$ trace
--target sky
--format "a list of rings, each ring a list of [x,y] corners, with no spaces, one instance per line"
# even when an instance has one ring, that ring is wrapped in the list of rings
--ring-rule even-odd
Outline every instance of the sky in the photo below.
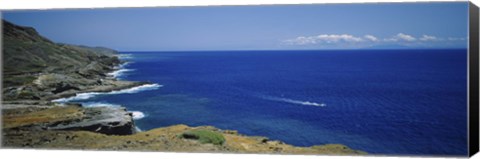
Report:
[[[424,48],[466,48],[468,36],[468,3],[464,2],[432,3],[392,3],[285,5],[238,6],[178,7],[137,8],[83,9],[48,10],[20,10],[2,11],[2,18],[19,25],[34,27],[42,35],[56,42],[81,45],[107,47],[121,51],[179,51],[202,50],[280,50],[327,49]]]

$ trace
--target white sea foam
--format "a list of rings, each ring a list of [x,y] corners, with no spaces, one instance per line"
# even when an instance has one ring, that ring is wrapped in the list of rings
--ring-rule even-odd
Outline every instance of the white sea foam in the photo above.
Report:
[[[108,103],[100,102],[86,102],[81,104],[83,105],[81,106],[88,107],[121,107],[121,105]],[[139,111],[130,111],[128,112],[132,113],[132,117],[134,120],[138,120],[144,118],[146,116],[143,112]]]
[[[52,100],[52,102],[58,102],[63,103],[71,101],[84,100],[100,95],[104,95],[121,94],[130,94],[137,93],[142,91],[151,90],[155,90],[161,87],[162,87],[162,85],[156,84],[146,84],[144,85],[143,85],[126,89],[116,91],[106,92],[93,92],[83,93],[79,93],[72,97],[64,98],[63,98]]]
[[[118,78],[122,76],[127,72],[130,72],[135,70],[133,69],[125,69],[126,66],[132,63],[133,62],[126,62],[124,63],[123,63],[118,66],[116,66],[114,67],[115,71],[108,73],[107,74],[107,75],[112,77],[114,78]]]
[[[137,93],[142,91],[151,90],[155,90],[161,87],[162,87],[162,85],[156,84],[145,84],[143,85],[126,89],[116,91],[108,92],[108,94],[121,94],[130,93],[128,94]]]
[[[107,75],[113,77],[113,78],[117,78],[122,76],[125,74],[123,73],[134,71],[134,69],[119,69],[112,72],[108,73],[107,74]]]
[[[132,113],[132,117],[134,120],[138,120],[141,119],[145,117],[145,114],[143,112],[137,111],[129,111]]]
[[[88,93],[79,93],[72,97],[62,98],[56,99],[51,101],[54,102],[58,102],[63,103],[71,101],[79,100],[83,100],[91,98],[97,95],[103,94],[99,92],[90,92]]]
[[[272,97],[266,96],[262,98],[274,101],[283,102],[294,104],[304,105],[311,106],[324,107],[327,105],[324,103],[320,103],[308,101],[295,100],[293,99],[286,98]]]
[[[116,104],[107,103],[101,102],[86,102],[81,104],[83,105],[81,106],[88,107],[120,107],[120,105]]]

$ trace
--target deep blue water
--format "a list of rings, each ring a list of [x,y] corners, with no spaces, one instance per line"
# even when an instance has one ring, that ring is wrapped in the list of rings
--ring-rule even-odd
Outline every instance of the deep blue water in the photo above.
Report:
[[[85,100],[87,102],[99,102],[123,105],[129,109],[145,113],[146,117],[136,121],[137,126],[143,130],[178,124],[186,124],[191,126],[210,125],[223,129],[236,129],[242,134],[264,136],[298,146],[307,146],[334,143],[338,143],[374,154],[421,155],[467,155],[467,50],[358,50],[356,51],[226,51],[204,52],[127,52],[133,56],[126,68],[135,70],[126,73],[119,78],[127,80],[148,81],[164,85],[160,89],[130,94],[104,95]]]

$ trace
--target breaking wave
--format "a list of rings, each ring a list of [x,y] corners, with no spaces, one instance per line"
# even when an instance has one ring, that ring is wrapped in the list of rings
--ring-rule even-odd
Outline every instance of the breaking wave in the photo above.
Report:
[[[81,102],[82,106],[87,107],[120,107],[120,105],[108,103],[100,102],[84,102],[86,103],[82,103]]]
[[[129,111],[132,113],[132,117],[134,120],[138,120],[141,119],[145,117],[145,114],[143,112],[137,111]]]
[[[88,107],[119,107],[122,105],[108,103],[100,102],[86,102],[81,104],[83,105],[81,106]],[[128,112],[132,113],[132,119],[134,120],[138,120],[144,118],[146,116],[143,112],[139,111],[130,111]]]
[[[324,107],[327,105],[324,103],[320,103],[308,101],[295,100],[293,99],[285,98],[273,97],[265,96],[262,98],[269,100],[280,102],[283,102],[293,104],[302,105],[311,106]]]
[[[106,92],[95,92],[79,93],[74,96],[65,98],[63,98],[52,100],[52,102],[56,102],[63,103],[72,101],[85,100],[99,95],[103,95],[122,94],[130,94],[137,93],[143,91],[151,90],[155,90],[161,87],[162,87],[162,85],[156,84],[147,84],[139,86],[138,86],[126,89],[116,91]]]
[[[120,77],[124,75],[124,73],[134,71],[134,69],[121,69],[114,71],[106,74],[109,76],[112,76],[110,77],[116,78]]]
[[[132,63],[133,62],[125,62],[119,65],[114,67],[115,71],[107,73],[107,77],[108,76],[115,78],[118,78],[124,75],[124,73],[134,71],[134,69],[125,69],[126,66]]]

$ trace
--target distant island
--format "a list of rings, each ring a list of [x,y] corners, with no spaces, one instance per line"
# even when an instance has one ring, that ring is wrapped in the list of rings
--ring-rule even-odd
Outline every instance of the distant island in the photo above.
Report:
[[[124,62],[117,57],[117,51],[102,47],[93,47],[56,43],[42,36],[32,27],[19,26],[3,20],[3,63],[2,136],[2,146],[13,148],[34,148],[112,150],[166,151],[183,152],[229,152],[252,153],[319,154],[352,155],[366,154],[365,152],[351,149],[346,146],[339,144],[318,145],[309,147],[299,147],[278,141],[270,140],[266,137],[241,135],[235,130],[223,130],[210,126],[190,127],[186,125],[175,125],[142,132],[136,130],[132,114],[124,107],[86,107],[76,103],[56,103],[51,100],[68,97],[87,92],[107,92],[126,89],[151,84],[147,82],[137,81],[122,81],[108,75]]]

